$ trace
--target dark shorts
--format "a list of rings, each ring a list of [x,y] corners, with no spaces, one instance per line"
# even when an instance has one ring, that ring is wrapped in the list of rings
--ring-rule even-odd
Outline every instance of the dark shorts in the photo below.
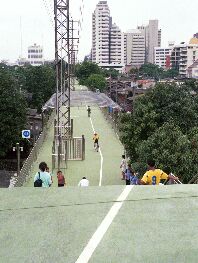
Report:
[[[130,180],[127,180],[126,178],[126,185],[130,185]]]
[[[58,187],[64,187],[64,184],[58,184]]]

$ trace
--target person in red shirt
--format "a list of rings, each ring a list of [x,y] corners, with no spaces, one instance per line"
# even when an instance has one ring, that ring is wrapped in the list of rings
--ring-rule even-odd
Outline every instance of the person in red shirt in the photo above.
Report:
[[[58,187],[64,187],[65,184],[66,186],[65,178],[62,172],[63,171],[58,171],[57,174],[58,183]]]

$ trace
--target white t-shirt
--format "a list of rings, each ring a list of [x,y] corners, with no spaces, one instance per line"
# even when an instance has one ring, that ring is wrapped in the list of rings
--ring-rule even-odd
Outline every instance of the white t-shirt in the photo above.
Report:
[[[82,179],[82,181],[81,179],[78,185],[78,186],[85,187],[89,186],[89,181],[86,179]]]
[[[126,170],[126,165],[127,167],[126,163],[127,165],[126,160],[127,159],[122,159],[120,167],[121,167],[122,172],[125,172]]]

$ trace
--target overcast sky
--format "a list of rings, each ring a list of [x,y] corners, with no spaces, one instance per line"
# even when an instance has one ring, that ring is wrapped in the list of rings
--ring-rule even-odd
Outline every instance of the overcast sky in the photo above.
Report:
[[[14,61],[21,55],[27,58],[27,47],[35,43],[42,45],[44,48],[44,55],[45,59],[54,59],[54,43],[53,18],[53,0],[8,0],[10,1],[0,0],[0,60],[7,59]],[[162,29],[162,46],[166,46],[168,41],[175,41],[177,44],[183,41],[188,42],[192,35],[198,31],[198,0],[140,0],[136,1],[130,0],[107,0],[113,20],[123,31],[135,28],[139,25],[143,24],[147,24],[149,19],[158,19],[160,28]],[[79,58],[81,59],[90,52],[91,44],[91,32],[92,14],[99,0],[70,0],[71,6],[71,13],[74,19],[79,19],[79,9],[82,2],[84,2],[84,14],[79,49]]]

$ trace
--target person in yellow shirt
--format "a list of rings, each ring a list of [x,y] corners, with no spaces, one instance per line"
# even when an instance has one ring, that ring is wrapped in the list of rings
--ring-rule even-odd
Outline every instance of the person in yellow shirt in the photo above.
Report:
[[[178,180],[178,177],[176,177],[170,174],[171,175],[166,174],[165,172],[160,169],[156,169],[155,166],[155,162],[156,161],[150,160],[147,162],[149,170],[146,172],[140,181],[140,184],[145,185],[159,185],[160,181],[164,179],[169,179]]]
[[[97,150],[98,153],[99,145],[99,136],[95,131],[94,133],[93,139],[94,143],[94,149]]]

